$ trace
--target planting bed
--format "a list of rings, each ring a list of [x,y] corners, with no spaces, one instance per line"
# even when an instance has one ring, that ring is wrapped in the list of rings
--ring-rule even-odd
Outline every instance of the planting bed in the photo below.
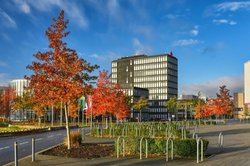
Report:
[[[113,156],[115,148],[114,145],[99,144],[93,143],[84,143],[79,146],[75,146],[71,147],[71,150],[69,150],[68,151],[67,146],[63,145],[58,146],[54,148],[44,152],[42,154],[46,155],[50,155],[63,157],[76,158],[82,158],[87,159],[98,158],[102,157]]]

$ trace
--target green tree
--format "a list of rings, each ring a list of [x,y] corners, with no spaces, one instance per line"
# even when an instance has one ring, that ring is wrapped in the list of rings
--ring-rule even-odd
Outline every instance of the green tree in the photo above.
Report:
[[[140,112],[138,119],[138,123],[140,120],[140,123],[142,119],[141,112],[142,114],[142,109],[147,108],[148,108],[149,104],[148,105],[148,101],[149,100],[145,99],[145,97],[141,96],[139,100],[133,103],[132,108],[134,109],[138,109]]]
[[[18,96],[14,99],[13,108],[15,110],[21,110],[22,116],[23,118],[24,116],[24,114],[25,110],[30,109],[32,109],[34,105],[34,104],[31,100],[31,93],[27,91],[28,92],[24,92],[22,95]]]
[[[178,115],[177,107],[178,105],[177,97],[175,96],[171,98],[167,101],[165,106],[166,106],[169,111],[172,111],[173,114],[175,111],[176,116],[176,120],[179,118],[177,117]]]
[[[249,114],[248,108],[247,105],[244,105],[243,112],[244,119],[246,119]]]

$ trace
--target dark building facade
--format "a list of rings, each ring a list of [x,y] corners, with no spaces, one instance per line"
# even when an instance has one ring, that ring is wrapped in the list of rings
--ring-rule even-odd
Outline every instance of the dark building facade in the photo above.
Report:
[[[166,101],[173,96],[177,96],[178,88],[178,59],[172,55],[166,54],[161,54],[159,55],[148,56],[146,55],[140,55],[128,57],[125,57],[112,61],[112,82],[119,84],[122,88],[127,89],[134,87],[147,88],[149,92],[149,119],[167,119],[169,115],[165,106]]]
[[[143,97],[148,100],[149,96],[149,92],[148,89],[144,88],[135,87],[132,87],[128,88],[123,88],[123,92],[129,96],[131,97],[131,103],[138,101],[141,98],[139,97]],[[149,110],[150,109],[146,108],[142,110],[142,119],[145,120],[149,120],[150,116],[149,115]],[[131,118],[138,119],[139,117],[139,112],[140,114],[139,110],[133,109],[131,111]]]

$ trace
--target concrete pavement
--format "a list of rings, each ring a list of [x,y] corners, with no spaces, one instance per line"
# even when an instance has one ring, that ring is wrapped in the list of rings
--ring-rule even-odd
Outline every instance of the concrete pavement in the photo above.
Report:
[[[198,165],[205,166],[250,166],[250,140],[249,142],[250,134],[250,124],[238,124],[236,125],[223,125],[207,126],[203,126],[199,128],[199,135],[206,139],[210,141],[208,152],[214,154],[208,158],[205,158],[204,162],[203,162]],[[139,156],[132,158],[124,158],[116,159],[116,157],[109,157],[89,160],[85,159],[77,159],[57,157],[51,156],[41,155],[37,155],[37,159],[33,164],[30,157],[20,161],[19,165],[23,166],[30,165],[38,166],[47,165],[68,165],[72,166],[89,165],[99,166],[108,165],[155,165],[184,166],[197,165],[195,159],[176,159],[167,163],[165,161],[165,157],[144,159],[139,161]],[[223,151],[219,153],[217,152],[218,142],[218,136],[221,131],[224,135],[224,147]]]

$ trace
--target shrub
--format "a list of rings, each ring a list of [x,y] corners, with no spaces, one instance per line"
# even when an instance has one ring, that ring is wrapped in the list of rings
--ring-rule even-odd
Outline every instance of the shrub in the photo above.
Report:
[[[72,146],[76,146],[76,147],[80,145],[81,145],[82,140],[82,136],[81,136],[80,132],[71,132],[70,137],[70,141]],[[66,135],[65,142],[66,147],[67,145],[67,137]]]
[[[190,157],[194,157],[196,156],[197,146],[196,139],[187,139],[183,140],[179,139],[175,139],[173,140],[174,146],[174,156],[177,157],[185,158]],[[147,138],[148,142],[148,152],[149,154],[160,155],[165,155],[166,153],[166,139],[162,138]],[[140,150],[139,148],[140,146],[140,138],[136,137],[129,137],[125,139],[126,144],[125,149],[126,155],[134,155],[139,154]],[[207,140],[203,139],[203,145],[204,155],[206,151],[209,143]],[[145,139],[142,144],[143,152],[144,154],[145,152]],[[120,151],[121,153],[122,142],[122,138],[120,141]],[[171,149],[171,144],[169,147],[169,153]],[[116,147],[117,150],[117,141],[115,145]]]

